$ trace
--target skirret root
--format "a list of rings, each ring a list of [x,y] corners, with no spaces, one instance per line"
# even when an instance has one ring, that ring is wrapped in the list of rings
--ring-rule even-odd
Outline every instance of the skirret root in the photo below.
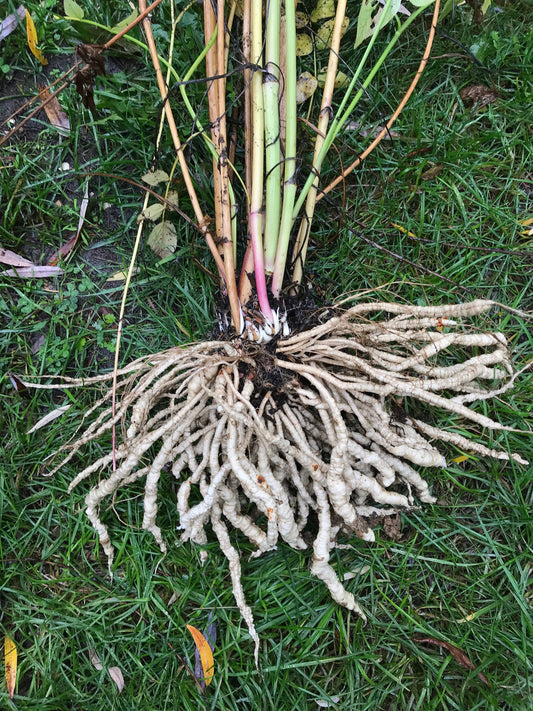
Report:
[[[415,307],[396,304],[360,304],[306,331],[264,347],[242,341],[214,341],[172,349],[137,361],[119,372],[115,417],[111,415],[109,391],[100,402],[108,406],[89,423],[78,440],[61,447],[67,454],[58,468],[77,456],[83,446],[107,433],[115,425],[122,428],[123,438],[114,453],[105,453],[82,469],[71,483],[71,489],[98,471],[100,477],[85,498],[87,512],[112,567],[114,550],[107,527],[100,515],[102,502],[141,477],[145,486],[143,527],[152,533],[163,552],[166,547],[157,520],[159,479],[171,472],[177,481],[177,523],[183,541],[204,544],[211,529],[229,562],[234,597],[257,647],[258,639],[251,610],[244,597],[239,556],[230,539],[230,529],[238,529],[254,544],[257,556],[276,547],[280,539],[296,549],[306,549],[310,531],[315,531],[310,572],[323,581],[336,601],[365,618],[352,593],[345,589],[328,560],[338,532],[353,533],[365,541],[375,540],[371,525],[384,516],[436,501],[418,468],[447,466],[439,443],[481,455],[526,464],[520,455],[498,450],[482,432],[509,429],[474,409],[475,400],[483,401],[510,388],[515,378],[504,336],[498,333],[481,333],[454,320],[486,312],[492,303],[479,301],[464,305],[437,307]],[[92,381],[69,381],[64,387],[82,386]],[[112,379],[112,375],[96,378],[92,382]]]

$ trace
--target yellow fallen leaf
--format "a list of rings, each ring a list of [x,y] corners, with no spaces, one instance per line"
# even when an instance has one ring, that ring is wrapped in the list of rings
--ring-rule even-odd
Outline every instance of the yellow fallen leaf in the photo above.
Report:
[[[127,270],[124,270],[117,272],[112,275],[106,279],[106,283],[110,282],[121,281],[125,281],[127,278]],[[136,274],[138,272],[138,268],[133,269],[133,274]]]
[[[333,17],[335,14],[335,0],[318,0],[316,8],[311,12],[311,19],[313,23],[316,23],[323,19],[327,19]]]
[[[403,233],[410,237],[415,238],[416,238],[416,235],[400,225],[395,223],[390,223],[392,226],[398,229]]]
[[[17,649],[15,644],[9,636],[5,635],[5,675],[8,692],[10,698],[13,699],[15,690],[17,667]]]
[[[146,244],[161,258],[167,257],[175,251],[177,244],[177,234],[175,225],[166,220],[159,223],[157,223],[151,231]]]
[[[142,180],[151,186],[159,185],[159,183],[166,182],[170,179],[168,174],[165,171],[157,169],[158,170],[152,170],[142,176]]]
[[[317,79],[309,72],[304,72],[297,78],[296,97],[296,101],[298,104],[302,103],[311,97],[318,85]]]
[[[37,34],[36,30],[35,25],[28,10],[26,10],[26,22],[27,40],[29,48],[33,55],[39,60],[42,65],[47,65],[48,61],[44,57],[41,51],[37,46]]]
[[[310,36],[305,33],[298,33],[296,36],[296,56],[305,56],[311,54],[313,50],[313,43]]]
[[[185,625],[192,636],[199,653],[203,671],[205,684],[207,687],[210,683],[214,675],[214,660],[211,648],[208,642],[202,633],[198,629],[191,625]]]
[[[462,455],[453,459],[453,462],[457,463],[461,463],[468,460],[470,457],[467,455]]]
[[[317,31],[316,40],[316,46],[317,50],[329,49],[334,28],[335,20],[331,19],[323,23]],[[344,35],[349,25],[349,18],[345,17],[342,22],[341,37]]]
[[[339,70],[336,75],[334,83],[334,89],[346,88],[350,83],[350,78],[346,74]],[[324,87],[327,75],[326,71],[318,73],[318,85],[320,88]]]

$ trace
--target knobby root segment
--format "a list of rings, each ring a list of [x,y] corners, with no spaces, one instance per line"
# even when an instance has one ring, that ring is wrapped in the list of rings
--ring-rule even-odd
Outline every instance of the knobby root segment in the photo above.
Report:
[[[306,550],[310,528],[315,532],[311,572],[325,583],[335,601],[365,617],[354,597],[342,584],[328,560],[339,533],[354,533],[363,540],[374,541],[373,525],[383,516],[414,508],[418,502],[435,502],[427,483],[415,467],[445,467],[444,455],[434,446],[439,441],[479,455],[527,464],[518,454],[508,454],[483,442],[483,430],[509,430],[471,406],[511,387],[514,376],[505,339],[500,333],[483,333],[454,320],[479,314],[490,308],[492,302],[476,301],[470,304],[434,307],[417,307],[387,303],[357,304],[308,330],[265,347],[239,340],[206,342],[174,348],[135,362],[120,371],[115,416],[111,415],[109,391],[84,418],[91,421],[77,440],[62,447],[68,453],[56,470],[77,455],[82,447],[109,432],[114,422],[122,424],[123,440],[116,450],[116,471],[111,471],[113,453],[107,452],[81,470],[70,485],[70,490],[98,471],[99,480],[85,497],[86,511],[112,567],[114,549],[100,511],[103,501],[136,480],[144,479],[144,528],[152,533],[163,552],[167,549],[157,522],[158,487],[161,476],[173,475],[177,481],[177,508],[182,540],[204,545],[210,527],[229,561],[234,597],[258,650],[258,639],[251,610],[243,595],[239,555],[230,540],[229,527],[240,530],[255,546],[255,556],[275,548],[280,538],[295,549]],[[112,374],[83,381],[62,382],[64,388],[111,380]],[[449,430],[431,423],[437,413]],[[476,431],[472,439],[466,433],[469,425]]]

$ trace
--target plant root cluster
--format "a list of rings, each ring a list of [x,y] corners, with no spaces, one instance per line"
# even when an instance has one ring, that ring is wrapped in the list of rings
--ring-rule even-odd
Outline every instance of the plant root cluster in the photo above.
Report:
[[[505,339],[501,333],[482,333],[454,321],[485,312],[493,303],[476,301],[469,304],[435,307],[379,303],[359,304],[306,331],[269,345],[267,349],[240,340],[204,342],[176,348],[136,361],[119,372],[115,413],[108,407],[111,390],[83,418],[92,421],[76,441],[63,447],[69,453],[60,466],[75,456],[84,445],[103,436],[115,425],[122,427],[122,443],[81,470],[70,485],[70,490],[98,471],[101,477],[85,497],[86,510],[111,565],[114,553],[108,530],[99,513],[103,501],[135,480],[144,479],[144,528],[152,533],[163,552],[166,548],[157,520],[159,479],[170,471],[177,481],[177,509],[182,540],[204,544],[210,527],[229,561],[234,596],[257,647],[258,639],[251,610],[242,593],[240,559],[228,530],[237,528],[254,544],[256,556],[275,548],[280,538],[296,549],[306,549],[310,531],[314,535],[311,572],[323,581],[336,601],[365,618],[355,598],[342,584],[328,561],[339,532],[354,533],[368,542],[374,539],[372,527],[382,516],[412,509],[419,502],[435,502],[427,484],[415,467],[446,467],[445,458],[435,445],[440,442],[479,455],[526,463],[519,455],[495,449],[484,439],[483,431],[510,429],[471,408],[473,403],[499,395],[512,386],[514,376]],[[66,387],[87,384],[74,380]],[[90,382],[112,378],[107,374]]]

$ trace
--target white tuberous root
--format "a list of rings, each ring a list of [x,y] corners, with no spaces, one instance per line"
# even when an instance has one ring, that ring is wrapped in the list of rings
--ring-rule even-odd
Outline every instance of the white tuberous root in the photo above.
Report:
[[[315,529],[311,572],[326,584],[334,600],[365,618],[352,593],[343,586],[328,560],[338,531],[355,534],[366,541],[374,540],[373,526],[384,516],[435,501],[423,476],[413,467],[446,467],[439,442],[481,455],[527,464],[518,453],[510,454],[481,439],[481,430],[498,431],[509,429],[470,407],[476,400],[486,401],[493,392],[500,395],[513,385],[514,376],[504,336],[468,329],[455,319],[476,316],[491,307],[491,302],[477,301],[469,304],[439,307],[416,307],[398,304],[359,304],[308,330],[262,347],[256,343],[214,341],[175,348],[137,361],[120,371],[115,418],[109,407],[90,423],[76,442],[64,446],[69,461],[88,443],[121,423],[124,438],[115,451],[116,470],[111,472],[112,454],[106,453],[77,473],[71,488],[99,470],[100,479],[85,497],[86,510],[112,567],[113,551],[108,529],[100,517],[101,503],[141,476],[145,482],[143,527],[152,533],[163,552],[166,546],[156,521],[159,480],[171,473],[177,480],[177,507],[182,540],[205,544],[210,526],[229,562],[234,597],[258,649],[259,642],[251,610],[244,599],[238,554],[230,539],[228,528],[238,529],[255,545],[258,555],[276,547],[280,538],[295,549],[306,549],[309,531]],[[441,427],[423,420],[431,411],[433,421],[438,409]],[[469,424],[477,432],[473,440],[465,433]],[[72,381],[64,387],[82,386],[87,383]],[[99,403],[110,402],[108,392]],[[92,379],[101,382],[112,375]]]

